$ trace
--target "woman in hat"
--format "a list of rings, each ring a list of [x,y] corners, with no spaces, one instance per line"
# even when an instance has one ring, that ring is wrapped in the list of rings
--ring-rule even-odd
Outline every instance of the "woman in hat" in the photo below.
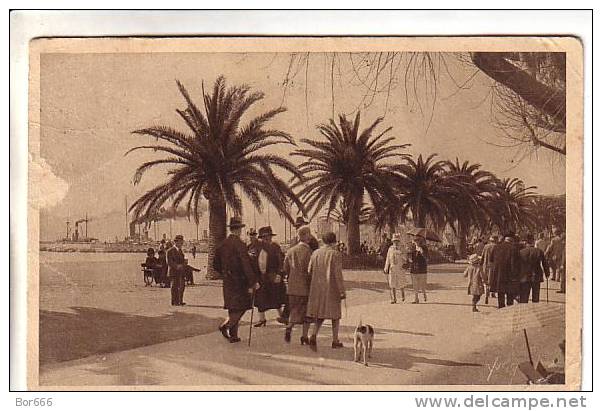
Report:
[[[258,235],[259,239],[257,261],[257,267],[259,271],[260,284],[260,288],[256,294],[255,301],[255,305],[258,309],[259,313],[259,322],[253,326],[258,327],[265,326],[267,322],[265,312],[271,309],[277,309],[279,314],[278,318],[279,322],[283,322],[282,313],[282,305],[286,303],[286,291],[283,280],[282,275],[283,258],[280,246],[272,241],[272,237],[276,235],[272,231],[272,227],[268,226],[259,228]]]
[[[415,237],[409,247],[407,258],[412,280],[412,284],[415,294],[415,300],[411,303],[418,304],[419,302],[418,293],[422,292],[425,303],[427,300],[426,290],[427,282],[427,265],[428,251],[425,240],[421,237]]]
[[[468,262],[469,264],[464,273],[464,277],[469,278],[468,290],[468,294],[472,296],[472,312],[478,312],[477,305],[481,297],[485,292],[484,285],[486,281],[484,271],[481,266],[481,258],[477,254],[473,254],[468,257]]]
[[[404,288],[406,284],[405,271],[403,267],[405,259],[405,254],[401,244],[401,235],[398,233],[394,233],[392,239],[393,244],[389,248],[386,257],[384,272],[387,276],[388,282],[391,292],[391,304],[397,303],[396,294],[396,289],[399,289],[401,293],[401,297],[402,301],[405,301],[405,297]]]

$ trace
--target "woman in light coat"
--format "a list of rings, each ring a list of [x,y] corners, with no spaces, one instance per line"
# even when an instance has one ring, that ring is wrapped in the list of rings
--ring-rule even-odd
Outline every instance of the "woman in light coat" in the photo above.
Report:
[[[316,338],[324,319],[332,319],[332,333],[333,337],[332,348],[340,348],[344,346],[338,339],[339,324],[341,316],[341,301],[346,298],[342,269],[342,256],[336,248],[336,234],[329,232],[323,235],[324,246],[313,253],[310,259],[308,270],[311,277],[311,281],[307,307],[307,317],[315,320],[314,331],[309,341],[310,348],[315,351],[317,347]]]
[[[463,275],[469,279],[468,288],[468,294],[472,296],[472,312],[478,312],[477,305],[481,297],[485,292],[485,286],[486,278],[483,270],[481,266],[481,258],[476,254],[472,254],[468,259],[468,265]]]
[[[389,248],[387,254],[384,268],[384,272],[387,277],[388,282],[391,293],[391,304],[397,303],[396,294],[396,289],[399,289],[401,293],[401,297],[402,301],[405,301],[405,297],[404,288],[407,284],[406,279],[406,273],[403,267],[405,260],[406,254],[401,245],[401,237],[399,233],[395,233],[392,238],[393,244]]]

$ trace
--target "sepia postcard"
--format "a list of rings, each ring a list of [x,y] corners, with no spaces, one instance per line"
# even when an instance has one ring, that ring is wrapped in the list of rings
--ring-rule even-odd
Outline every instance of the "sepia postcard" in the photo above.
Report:
[[[431,390],[579,390],[581,385],[583,174],[583,48],[577,37],[270,37],[109,38],[37,38],[30,42],[29,71],[28,294],[28,387],[32,390]]]

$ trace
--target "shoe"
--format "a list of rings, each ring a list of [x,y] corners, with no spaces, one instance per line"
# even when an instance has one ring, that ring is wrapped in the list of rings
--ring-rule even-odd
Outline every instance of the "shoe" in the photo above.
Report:
[[[343,348],[343,343],[339,342],[341,341],[335,341],[337,342],[332,342],[332,348],[334,349]]]
[[[398,302],[395,301],[391,301],[390,304],[395,304]]]
[[[477,309],[478,308],[473,306],[472,311],[473,312],[479,312],[479,310]]]
[[[427,296],[428,295],[424,294],[424,302],[427,302]]]
[[[231,336],[229,339],[229,342],[232,343],[236,343],[241,341],[241,339],[235,336]]]
[[[290,343],[291,339],[291,337],[292,329],[288,328],[285,329],[285,334],[284,338],[285,342]]]
[[[187,304],[184,302],[179,303],[180,306],[184,306]]]
[[[285,325],[288,325],[288,320],[286,318],[282,317],[278,317],[277,320],[277,322]]]
[[[261,327],[265,327],[267,323],[267,320],[262,320],[264,321],[261,321],[253,325],[253,327],[257,327],[255,328]]]
[[[230,339],[229,330],[229,328],[225,325],[220,325],[222,326],[218,327],[219,331],[220,331],[224,338],[229,339]]]
[[[419,300],[416,300],[411,303],[413,304],[419,304]]]
[[[308,337],[301,336],[300,339],[301,345],[307,345],[305,344],[309,345],[310,343],[310,341]]]
[[[556,293],[560,294],[564,294],[567,292],[560,290],[558,291],[556,291]]]
[[[309,338],[308,343],[310,347],[311,350],[315,352],[317,351],[317,345],[316,336],[313,336]]]

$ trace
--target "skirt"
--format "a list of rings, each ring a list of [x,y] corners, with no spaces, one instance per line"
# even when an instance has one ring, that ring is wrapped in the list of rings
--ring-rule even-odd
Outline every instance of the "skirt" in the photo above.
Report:
[[[306,296],[299,296],[289,295],[288,298],[289,312],[290,310],[289,320],[289,324],[302,324],[308,322],[306,317],[308,297]]]
[[[407,284],[406,277],[406,273],[402,272],[391,272],[387,274],[388,284],[391,289],[399,289],[404,288]]]
[[[415,292],[422,291],[426,291],[427,285],[427,276],[426,272],[421,274],[411,274],[412,284],[412,288],[413,288]]]

